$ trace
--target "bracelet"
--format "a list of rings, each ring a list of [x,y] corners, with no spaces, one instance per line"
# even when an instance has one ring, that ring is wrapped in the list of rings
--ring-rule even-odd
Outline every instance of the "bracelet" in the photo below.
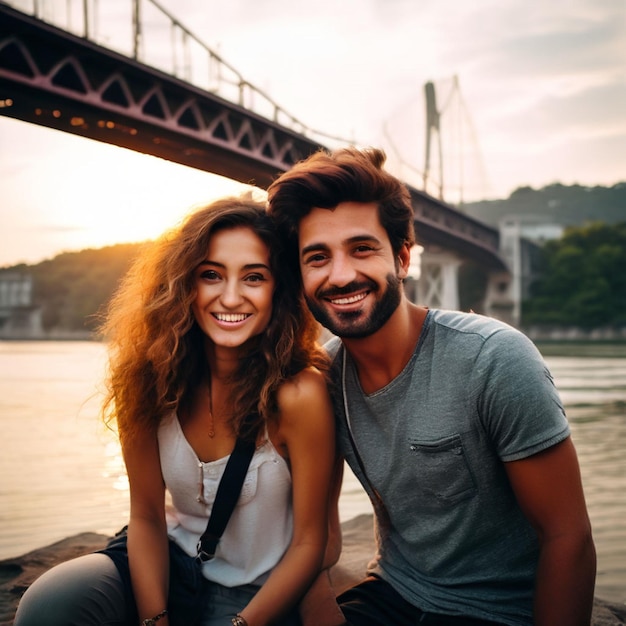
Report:
[[[165,609],[155,616],[151,618],[147,618],[145,619],[141,622],[141,626],[155,626],[156,622],[168,615],[168,613],[167,609]]]
[[[240,614],[236,614],[231,620],[232,626],[248,626],[248,624],[246,620]]]

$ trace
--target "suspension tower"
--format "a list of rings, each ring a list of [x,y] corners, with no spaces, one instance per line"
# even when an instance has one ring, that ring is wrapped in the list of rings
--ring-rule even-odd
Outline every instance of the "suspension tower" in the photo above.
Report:
[[[443,166],[442,147],[440,123],[441,115],[437,107],[435,86],[433,82],[429,81],[424,86],[426,109],[426,130],[425,157],[423,177],[423,185],[424,191],[428,192],[428,182],[430,170],[431,147],[432,137],[436,131],[438,144],[439,178],[439,191],[438,198],[443,201]]]

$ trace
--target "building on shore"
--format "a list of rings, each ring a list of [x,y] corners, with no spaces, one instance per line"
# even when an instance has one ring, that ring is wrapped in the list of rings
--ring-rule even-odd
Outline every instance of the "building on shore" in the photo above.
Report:
[[[42,308],[33,304],[33,280],[32,275],[18,272],[5,272],[0,274],[0,339],[32,339],[41,338],[44,334],[42,323]]]

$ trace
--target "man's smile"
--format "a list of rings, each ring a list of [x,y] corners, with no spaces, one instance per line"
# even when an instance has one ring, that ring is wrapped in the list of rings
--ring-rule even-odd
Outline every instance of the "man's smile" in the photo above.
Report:
[[[326,298],[331,304],[336,305],[344,305],[353,304],[361,301],[370,293],[369,289],[368,291],[363,292],[349,296],[345,296],[334,298]]]

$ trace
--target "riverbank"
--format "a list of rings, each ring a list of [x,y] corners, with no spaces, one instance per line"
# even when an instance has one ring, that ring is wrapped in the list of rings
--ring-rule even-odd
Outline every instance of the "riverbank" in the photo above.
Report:
[[[99,549],[105,545],[107,539],[105,535],[94,533],[81,533],[41,549],[30,552],[22,556],[0,561],[0,626],[11,626],[19,598],[33,581],[44,572],[56,564]],[[339,592],[360,579],[372,554],[372,515],[361,515],[342,524],[343,536],[343,548],[341,558],[330,574],[334,589]],[[591,626],[624,626],[626,622],[626,606],[613,604],[596,597]]]
[[[100,339],[96,336],[94,332],[85,330],[58,330],[29,332],[25,332],[20,329],[15,330],[0,328],[0,341],[15,342],[26,341],[30,342],[47,341],[99,341]]]
[[[530,327],[521,327],[520,330],[535,342],[591,343],[595,342],[614,343],[626,343],[626,327],[602,327],[589,329],[577,327],[547,326],[532,326]]]
[[[626,327],[603,327],[587,329],[578,327],[546,326],[535,326],[523,327],[518,329],[536,343],[558,343],[574,345],[601,344],[609,344],[626,345]],[[84,330],[54,329],[46,331],[39,329],[35,331],[26,331],[20,328],[16,329],[0,327],[0,341],[90,341],[99,342],[103,339],[94,331]],[[332,336],[327,331],[323,330],[322,343]]]

